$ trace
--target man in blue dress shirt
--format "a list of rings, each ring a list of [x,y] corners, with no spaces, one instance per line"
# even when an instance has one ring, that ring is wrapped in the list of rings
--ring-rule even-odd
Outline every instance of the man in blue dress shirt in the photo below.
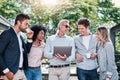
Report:
[[[69,21],[65,19],[64,19],[60,21],[58,25],[58,30],[56,34],[51,36],[47,39],[46,46],[44,52],[45,57],[49,58],[50,60],[49,76],[49,80],[54,80],[52,79],[57,80],[68,80],[70,76],[70,66],[71,60],[74,60],[75,56],[74,40],[69,36],[66,35],[67,31],[68,33],[69,27]],[[63,56],[58,53],[58,54],[53,55],[54,51],[54,46],[71,46],[72,48],[71,52],[71,56],[67,57],[68,56],[64,55]]]

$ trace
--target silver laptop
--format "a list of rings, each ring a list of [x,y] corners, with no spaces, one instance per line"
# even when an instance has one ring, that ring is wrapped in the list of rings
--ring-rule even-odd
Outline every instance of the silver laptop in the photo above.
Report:
[[[54,51],[53,55],[57,54],[58,53],[62,56],[64,56],[65,53],[68,58],[71,54],[72,48],[72,46],[54,46]]]

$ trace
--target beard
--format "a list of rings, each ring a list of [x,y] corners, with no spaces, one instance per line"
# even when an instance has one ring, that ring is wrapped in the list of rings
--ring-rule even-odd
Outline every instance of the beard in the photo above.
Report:
[[[20,24],[20,28],[19,26],[20,31],[26,33],[26,29],[24,29]]]

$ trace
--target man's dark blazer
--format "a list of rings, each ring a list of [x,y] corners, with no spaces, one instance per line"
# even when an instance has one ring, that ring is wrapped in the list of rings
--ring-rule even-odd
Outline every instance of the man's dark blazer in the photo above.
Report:
[[[19,68],[20,53],[20,51],[18,39],[16,34],[14,30],[12,29],[14,28],[9,28],[11,29],[5,30],[5,31],[1,33],[0,38],[0,74],[3,74],[3,70],[7,68],[12,72],[15,74]],[[25,44],[22,38],[23,51],[24,49],[23,56],[23,61],[24,59],[23,64],[23,68],[27,68],[28,64],[28,60],[27,55],[28,52]]]

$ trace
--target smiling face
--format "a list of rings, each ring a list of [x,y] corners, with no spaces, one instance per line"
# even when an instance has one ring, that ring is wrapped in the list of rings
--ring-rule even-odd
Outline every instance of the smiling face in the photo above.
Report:
[[[58,24],[58,30],[59,28],[58,32],[59,30],[58,34],[59,36],[63,36],[64,35],[68,32],[69,28],[69,21],[65,19],[64,19],[60,20],[60,22]]]
[[[90,23],[89,19],[85,18],[80,18],[78,21],[78,30],[80,34],[80,35],[84,36],[88,36],[89,34]]]
[[[100,32],[100,31],[97,30],[96,33],[96,37],[98,41],[101,41],[102,40],[102,36]]]
[[[100,45],[102,45],[104,48],[104,45],[105,43],[110,41],[109,38],[108,31],[106,27],[99,27],[96,31],[96,37]]]
[[[89,27],[85,27],[84,25],[80,24],[79,26],[78,24],[78,29],[79,33],[83,36],[85,36],[89,34]]]
[[[68,32],[69,28],[69,23],[68,22],[65,22],[61,23],[61,24],[59,28],[59,31],[63,33],[64,34],[66,34]]]
[[[36,39],[40,41],[42,41],[44,37],[45,34],[43,30],[39,31],[39,32]]]

